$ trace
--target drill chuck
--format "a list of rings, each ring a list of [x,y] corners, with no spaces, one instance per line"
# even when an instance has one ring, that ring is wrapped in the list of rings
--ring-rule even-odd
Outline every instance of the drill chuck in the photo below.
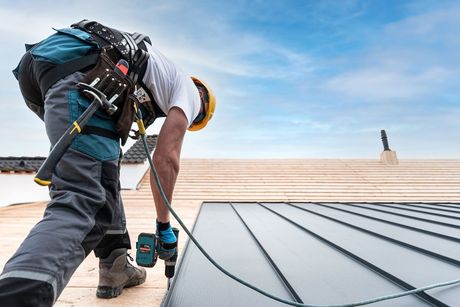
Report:
[[[165,275],[167,278],[171,278],[174,277],[175,272],[175,268],[177,257],[177,252],[174,256],[169,259],[165,261]]]
[[[175,271],[175,266],[177,261],[178,255],[178,246],[176,246],[176,250],[173,256],[165,261],[165,275],[167,278],[171,278],[174,277]],[[172,229],[176,237],[176,241],[178,244],[179,229],[178,229],[174,227]]]

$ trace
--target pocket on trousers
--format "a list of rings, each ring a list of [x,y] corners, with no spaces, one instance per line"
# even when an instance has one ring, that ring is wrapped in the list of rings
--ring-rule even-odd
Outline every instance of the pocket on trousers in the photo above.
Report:
[[[111,138],[93,134],[78,134],[72,143],[71,148],[86,154],[100,161],[116,160],[119,156],[120,150],[120,142]],[[68,94],[69,110],[71,122],[75,121],[86,109],[91,102],[77,90],[70,90]],[[87,125],[102,128],[116,133],[115,122],[112,117],[106,114],[102,111],[98,110],[89,121]]]
[[[102,175],[102,163],[93,157],[79,151],[68,149],[57,165],[54,173],[52,179],[54,190],[83,190],[94,194],[94,198],[100,198],[100,202],[103,202],[104,194],[102,188],[100,187],[100,183]]]

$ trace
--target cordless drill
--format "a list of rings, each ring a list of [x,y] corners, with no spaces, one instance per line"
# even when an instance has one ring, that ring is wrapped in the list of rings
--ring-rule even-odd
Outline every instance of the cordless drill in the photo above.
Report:
[[[166,260],[165,261],[165,275],[168,279],[168,290],[170,287],[170,282],[172,277],[173,279],[175,272],[175,267],[178,255],[178,246],[177,244],[176,249],[174,255],[170,258]],[[178,229],[174,227],[172,229],[176,237],[177,242],[178,244],[179,229]]]
[[[158,258],[158,252],[159,244],[157,235],[152,233],[140,233],[138,237],[138,241],[136,243],[136,247],[137,251],[136,256],[136,262],[139,266],[148,267],[154,267]],[[171,278],[173,278],[175,273],[175,266],[177,261],[178,255],[178,246],[176,246],[176,250],[173,256],[165,261],[165,275],[168,279],[168,288],[169,290],[170,282]],[[178,244],[179,229],[173,227],[172,229],[176,237],[177,242]]]

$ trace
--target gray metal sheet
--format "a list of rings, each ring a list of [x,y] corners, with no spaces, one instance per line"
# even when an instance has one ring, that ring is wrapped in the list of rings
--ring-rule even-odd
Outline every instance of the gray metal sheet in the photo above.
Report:
[[[417,218],[425,219],[429,219],[435,221],[456,225],[460,227],[460,223],[459,219],[458,214],[452,213],[434,213],[427,210],[412,208],[403,205],[385,204],[371,204],[363,205],[359,204],[360,206],[364,206],[370,208],[382,210],[389,212],[406,215]],[[439,214],[443,214],[440,217]]]
[[[261,252],[232,209],[228,204],[214,203],[204,203],[194,227],[193,233],[206,250],[225,268],[234,274],[255,285],[273,294],[286,299],[292,299]],[[262,296],[226,277],[209,263],[194,245],[189,242],[169,294],[165,301],[165,306],[262,306],[279,306],[280,304]]]
[[[318,205],[310,204],[303,204],[301,203],[296,205],[329,217],[334,218],[361,228],[399,240],[416,246],[425,249],[430,250],[448,257],[460,260],[460,252],[459,243],[454,242],[424,233],[415,231],[411,229],[403,228],[397,226],[355,215],[349,213]],[[460,236],[460,231],[458,231],[458,235]]]
[[[278,206],[274,204],[267,205],[274,210],[290,218],[296,222],[312,230],[347,249],[414,286],[419,287],[425,286],[433,283],[458,279],[460,275],[460,268],[434,259],[430,257],[409,249],[403,248],[399,246],[381,239],[376,239],[366,234],[325,219],[321,219],[316,216],[289,206]],[[431,292],[435,297],[449,305],[454,306],[460,302],[460,286],[457,286],[458,291],[446,291],[443,289],[436,289]]]
[[[460,266],[423,254],[418,251],[378,237],[284,203],[238,203],[233,205],[225,203],[204,203],[197,218],[193,232],[204,247],[216,260],[232,273],[275,295],[293,300],[286,282],[306,304],[342,304],[403,291],[398,281],[388,279],[382,272],[390,274],[404,282],[417,287],[460,278]],[[179,265],[175,280],[164,301],[165,306],[286,306],[260,295],[228,278],[212,266],[202,255],[192,243],[188,243]],[[378,233],[460,260],[458,243],[431,236],[309,203],[293,204],[357,226]],[[426,291],[432,298],[450,306],[457,306],[460,301],[460,285]],[[365,213],[392,221],[405,222],[422,229],[429,228],[433,231],[439,230],[460,237],[457,228],[444,231],[446,227],[413,220],[379,212]],[[426,302],[415,296],[409,296],[371,306],[426,306]],[[342,206],[347,209],[364,213],[362,208]],[[335,207],[341,207],[340,203],[327,203]],[[278,213],[291,220],[290,222],[276,214]],[[273,263],[268,262],[264,250]],[[310,229],[312,233],[305,232],[305,228]],[[334,244],[345,250],[337,249]],[[377,270],[371,270],[373,264]]]
[[[406,206],[423,209],[428,211],[435,212],[449,212],[460,213],[460,208],[456,208],[451,206],[440,204],[421,204],[415,203],[417,204],[404,204],[404,206]]]
[[[346,256],[340,253],[308,234],[301,231],[296,227],[256,204],[239,204],[235,207],[283,273],[304,301],[310,304],[338,304],[359,301],[401,291],[399,287]],[[423,306],[423,302],[413,297],[401,298],[398,306],[413,306],[417,304]],[[389,306],[386,301],[373,306]],[[353,283],[345,282],[353,279]]]
[[[449,236],[458,237],[458,229],[456,229],[437,224],[426,222],[404,217],[398,216],[392,214],[379,212],[370,210],[360,207],[354,207],[338,203],[323,203],[326,205],[362,214],[378,218],[385,220],[402,224],[430,231],[435,232]]]
[[[384,206],[389,207],[389,206],[397,208],[404,209],[407,211],[415,211],[421,213],[426,213],[425,217],[432,215],[436,215],[438,214],[452,217],[458,220],[459,218],[460,210],[451,209],[445,208],[439,207],[441,206],[435,207],[431,206],[431,207],[424,206],[416,204],[410,205],[412,204],[395,204],[389,203],[391,204],[383,204],[373,205],[382,208],[382,206]]]
[[[428,204],[423,203],[423,205],[428,205],[433,206],[433,205],[447,208],[456,209],[454,208],[460,209],[460,203],[439,203],[435,204],[427,203]]]

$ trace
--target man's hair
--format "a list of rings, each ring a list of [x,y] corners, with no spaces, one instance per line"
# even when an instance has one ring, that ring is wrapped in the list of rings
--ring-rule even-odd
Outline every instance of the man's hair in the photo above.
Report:
[[[200,94],[200,98],[202,98],[203,99],[205,103],[209,103],[209,97],[207,89],[202,85],[200,84],[196,84],[196,88],[197,87]]]

